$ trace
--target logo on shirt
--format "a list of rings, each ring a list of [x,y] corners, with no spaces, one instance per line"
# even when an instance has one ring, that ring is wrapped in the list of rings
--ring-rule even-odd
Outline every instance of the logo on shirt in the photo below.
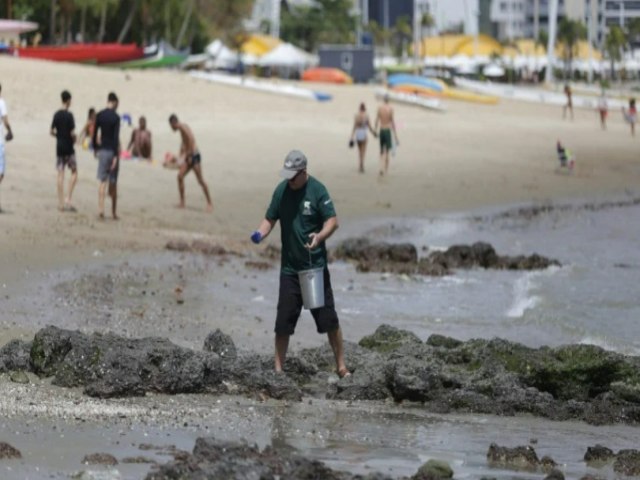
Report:
[[[312,214],[311,207],[311,202],[305,200],[303,204],[303,210],[302,214],[305,215],[310,215]]]

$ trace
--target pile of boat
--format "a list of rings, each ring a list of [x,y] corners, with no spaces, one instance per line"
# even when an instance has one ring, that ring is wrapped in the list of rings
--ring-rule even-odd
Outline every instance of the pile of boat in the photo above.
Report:
[[[103,65],[116,68],[154,68],[180,65],[189,55],[189,50],[176,50],[166,43],[162,42],[145,48],[132,44],[108,43],[81,43],[57,46],[37,46],[15,47],[9,49],[9,53],[17,57],[53,61]]]

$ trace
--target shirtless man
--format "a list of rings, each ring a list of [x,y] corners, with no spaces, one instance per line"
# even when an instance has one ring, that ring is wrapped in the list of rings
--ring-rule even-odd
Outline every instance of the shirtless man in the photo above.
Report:
[[[178,185],[180,198],[180,202],[177,208],[185,208],[185,196],[184,177],[192,168],[203,191],[207,202],[207,211],[213,211],[213,206],[207,185],[202,176],[201,157],[197,147],[193,133],[188,125],[180,122],[174,113],[169,118],[169,123],[173,131],[180,131],[181,139],[180,156],[185,156],[185,162],[181,164],[178,175]]]
[[[133,157],[139,157],[150,161],[152,157],[152,151],[151,132],[146,127],[146,118],[142,115],[139,119],[139,127],[133,130],[132,135],[127,150],[130,150]]]
[[[389,95],[384,95],[384,104],[380,106],[377,113],[374,130],[378,131],[381,155],[380,160],[380,176],[388,174],[389,160],[389,151],[393,148],[392,131],[396,146],[399,144],[395,126],[392,107],[389,104]]]

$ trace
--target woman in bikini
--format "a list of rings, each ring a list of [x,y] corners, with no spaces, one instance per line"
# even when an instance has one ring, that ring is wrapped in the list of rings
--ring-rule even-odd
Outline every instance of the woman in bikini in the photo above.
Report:
[[[355,116],[353,128],[350,141],[350,146],[353,146],[355,140],[356,144],[357,142],[359,158],[359,172],[364,174],[364,161],[366,152],[367,140],[369,130],[376,138],[377,136],[370,123],[369,117],[366,111],[365,103],[361,103],[358,111]]]

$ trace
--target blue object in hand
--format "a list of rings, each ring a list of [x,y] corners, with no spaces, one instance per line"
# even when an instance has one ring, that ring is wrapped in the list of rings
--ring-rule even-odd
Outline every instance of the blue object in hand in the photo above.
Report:
[[[262,234],[258,231],[254,231],[250,237],[252,242],[256,244],[259,244],[262,239]]]

